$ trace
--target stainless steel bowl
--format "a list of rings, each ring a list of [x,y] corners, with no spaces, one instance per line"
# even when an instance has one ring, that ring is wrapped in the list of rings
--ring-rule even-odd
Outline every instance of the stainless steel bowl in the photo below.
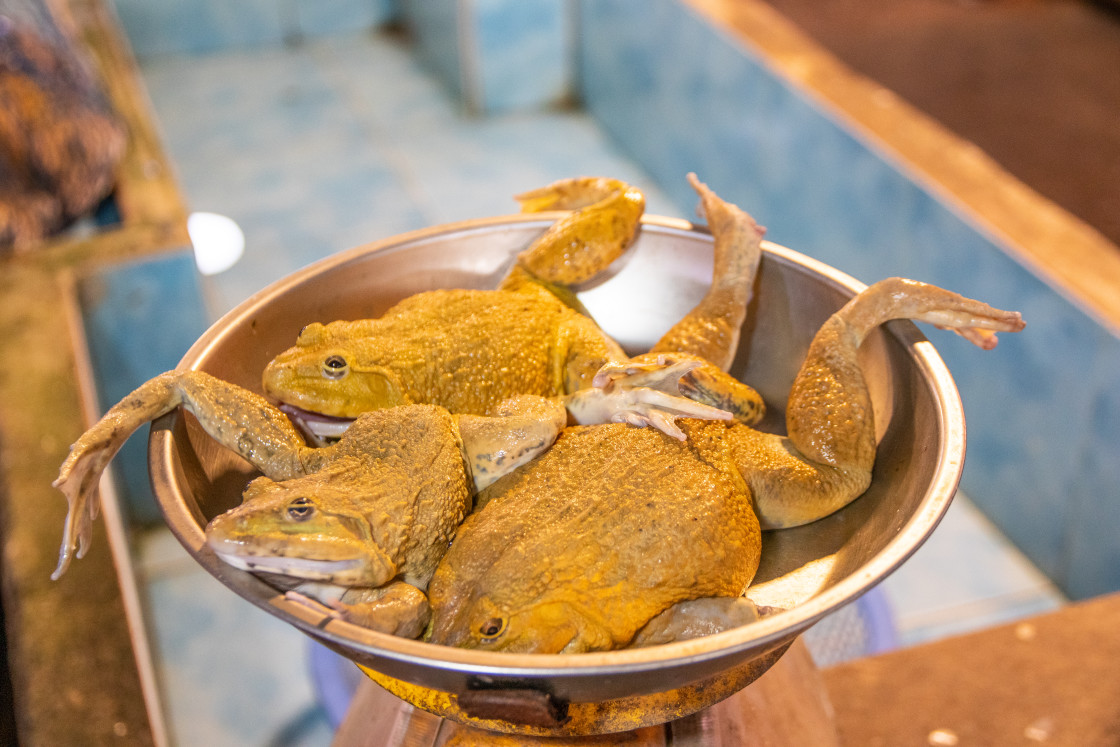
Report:
[[[460,650],[384,635],[320,616],[289,601],[257,577],[222,564],[205,545],[203,529],[209,519],[237,503],[253,471],[247,464],[209,440],[191,417],[175,412],[154,424],[150,442],[150,465],[155,492],[170,527],[197,561],[234,591],[363,666],[380,683],[413,703],[453,718],[480,718],[492,728],[533,733],[593,733],[665,721],[712,704],[758,677],[803,630],[877,584],[909,557],[934,529],[955,492],[964,456],[964,421],[958,393],[940,357],[912,323],[892,322],[873,335],[860,351],[872,392],[881,442],[871,488],[859,499],[830,517],[802,528],[766,533],[761,568],[749,594],[758,602],[786,609],[753,624],[705,638],[643,649],[574,655],[523,655]],[[494,288],[515,255],[557,217],[546,214],[476,220],[410,233],[332,256],[280,281],[245,301],[215,324],[187,353],[179,368],[203,370],[258,392],[264,364],[294,341],[300,329],[309,322],[374,317],[412,293],[441,287]],[[756,294],[732,373],[758,388],[773,413],[763,428],[779,428],[788,390],[810,339],[822,322],[863,286],[845,274],[788,249],[766,243]],[[701,298],[711,277],[712,239],[705,230],[677,220],[647,216],[638,241],[612,277],[580,295],[593,316],[631,352],[642,352]],[[567,724],[556,728],[464,710],[459,702],[478,692],[500,688],[543,695],[567,708]]]

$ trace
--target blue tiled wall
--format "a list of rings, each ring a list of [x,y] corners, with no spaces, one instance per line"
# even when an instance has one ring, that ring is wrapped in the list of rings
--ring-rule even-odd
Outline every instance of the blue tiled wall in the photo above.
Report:
[[[1073,598],[1120,589],[1120,453],[1120,341],[1012,259],[999,243],[955,209],[911,180],[898,165],[776,74],[755,54],[675,0],[594,0],[581,3],[579,59],[584,102],[593,115],[685,208],[695,203],[682,175],[694,169],[719,193],[745,207],[768,229],[767,238],[823,260],[869,283],[890,275],[913,276],[1022,313],[1029,324],[1023,334],[1004,336],[996,351],[982,352],[949,333],[925,329],[955,375],[965,406],[970,447],[962,487],[1031,558]]]
[[[417,58],[445,84],[455,97],[462,99],[466,94],[464,88],[463,60],[467,52],[462,48],[459,15],[459,3],[455,0],[401,0],[400,8],[403,20],[411,33]]]
[[[480,113],[499,113],[550,106],[565,101],[571,93],[573,68],[570,57],[569,0],[472,0],[403,0],[402,14],[416,41],[418,55],[472,111]]]
[[[160,256],[124,263],[101,266],[79,280],[78,293],[97,396],[103,410],[123,399],[127,394],[147,380],[176,366],[185,352],[208,326],[193,252],[189,248]],[[159,521],[160,513],[150,488],[147,458],[147,427],[125,442],[111,467],[117,480],[117,487],[131,518],[141,522]]]
[[[371,28],[391,20],[395,11],[391,0],[241,0],[112,0],[134,54],[141,59],[172,54],[191,54],[274,44],[294,39]]]
[[[478,72],[482,93],[482,111],[511,111],[555,104],[568,96],[572,68],[570,63],[567,18],[567,0],[477,0],[473,3]]]

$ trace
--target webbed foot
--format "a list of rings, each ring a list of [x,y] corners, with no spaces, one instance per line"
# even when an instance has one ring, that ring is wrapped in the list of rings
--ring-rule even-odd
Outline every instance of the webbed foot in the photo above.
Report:
[[[108,445],[101,444],[84,451],[72,452],[60,470],[60,476],[51,484],[62,492],[66,498],[68,505],[58,563],[51,576],[51,580],[58,580],[68,568],[72,559],[84,557],[90,545],[93,523],[98,516],[100,507],[97,489],[100,476],[115,452],[107,452]]]
[[[765,414],[765,404],[758,392],[706,360],[692,355],[669,353],[656,354],[651,353],[635,357],[624,363],[611,363],[602,367],[593,381],[594,386],[604,386],[606,382],[626,377],[625,385],[631,387],[650,386],[674,395],[680,395],[699,403],[731,413],[735,420],[748,425],[758,423]],[[667,367],[691,362],[695,364],[675,380]]]
[[[571,214],[559,220],[518,257],[519,266],[539,280],[562,286],[571,286],[586,282],[602,272],[624,252],[636,235],[645,206],[645,199],[641,191],[619,180],[604,178],[573,178],[559,181],[516,197],[524,213],[554,210],[575,210]]]
[[[51,577],[53,581],[61,577],[74,557],[83,558],[90,544],[93,523],[99,513],[98,484],[102,474],[113,457],[132,433],[144,423],[174,408],[180,400],[175,389],[175,374],[165,373],[147,382],[107,412],[101,420],[88,430],[74,443],[55,480],[52,484],[66,496],[68,507],[57,566]]]
[[[679,440],[684,440],[687,436],[674,422],[678,416],[710,420],[730,420],[735,417],[730,412],[681,396],[680,381],[704,362],[698,359],[672,361],[663,356],[651,363],[607,363],[595,376],[592,388],[580,390],[566,397],[565,401],[569,414],[579,424],[623,422],[640,427],[651,426]]]
[[[562,403],[556,400],[530,395],[523,395],[504,401],[490,416],[456,415],[464,456],[469,466],[477,492],[501,477],[535,458],[551,446],[567,423],[567,414]]]
[[[929,284],[901,278],[888,278],[869,287],[849,302],[838,314],[862,338],[873,328],[890,319],[906,318],[933,324],[939,328],[953,331],[970,342],[988,351],[997,345],[996,332],[1019,332],[1025,326],[1019,313],[997,309],[987,304]]]
[[[260,396],[198,371],[170,371],[150,379],[115,405],[74,443],[53,485],[67,497],[68,509],[57,566],[51,579],[59,579],[74,557],[82,557],[89,546],[93,522],[98,513],[97,486],[101,475],[113,457],[130,436],[141,426],[181,405],[195,415],[208,434],[222,445],[238,453],[266,473],[281,478],[302,474],[300,450],[306,448],[298,433],[285,416]]]

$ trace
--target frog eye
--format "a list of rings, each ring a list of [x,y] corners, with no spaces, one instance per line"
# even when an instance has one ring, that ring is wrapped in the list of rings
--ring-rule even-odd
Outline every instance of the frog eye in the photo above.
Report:
[[[293,499],[288,505],[287,510],[287,515],[291,520],[299,522],[305,521],[309,519],[315,514],[316,510],[314,503],[309,498],[303,497]]]
[[[328,356],[323,362],[322,367],[323,374],[328,378],[337,379],[343,377],[349,371],[349,365],[345,358],[336,354]]]
[[[491,640],[497,638],[505,631],[506,625],[506,619],[498,617],[491,617],[480,626],[479,632],[482,638]]]

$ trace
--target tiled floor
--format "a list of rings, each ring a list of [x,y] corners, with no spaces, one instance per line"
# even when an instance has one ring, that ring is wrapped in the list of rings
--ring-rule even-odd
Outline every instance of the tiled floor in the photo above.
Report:
[[[247,235],[243,260],[208,284],[210,311],[216,316],[271,281],[332,252],[403,231],[448,221],[514,212],[513,193],[578,173],[614,175],[646,187],[650,212],[687,217],[687,209],[671,204],[637,165],[629,163],[588,117],[578,112],[525,113],[485,119],[467,118],[395,38],[360,36],[289,49],[267,49],[186,60],[155,60],[141,68],[191,208],[234,217]],[[176,744],[328,744],[331,730],[315,699],[307,672],[308,645],[300,633],[239,599],[193,563],[165,531],[155,530],[141,542],[140,559],[172,734]],[[1053,608],[1063,602],[1058,592],[962,497],[926,545],[881,587],[897,626],[899,644],[908,645]]]

